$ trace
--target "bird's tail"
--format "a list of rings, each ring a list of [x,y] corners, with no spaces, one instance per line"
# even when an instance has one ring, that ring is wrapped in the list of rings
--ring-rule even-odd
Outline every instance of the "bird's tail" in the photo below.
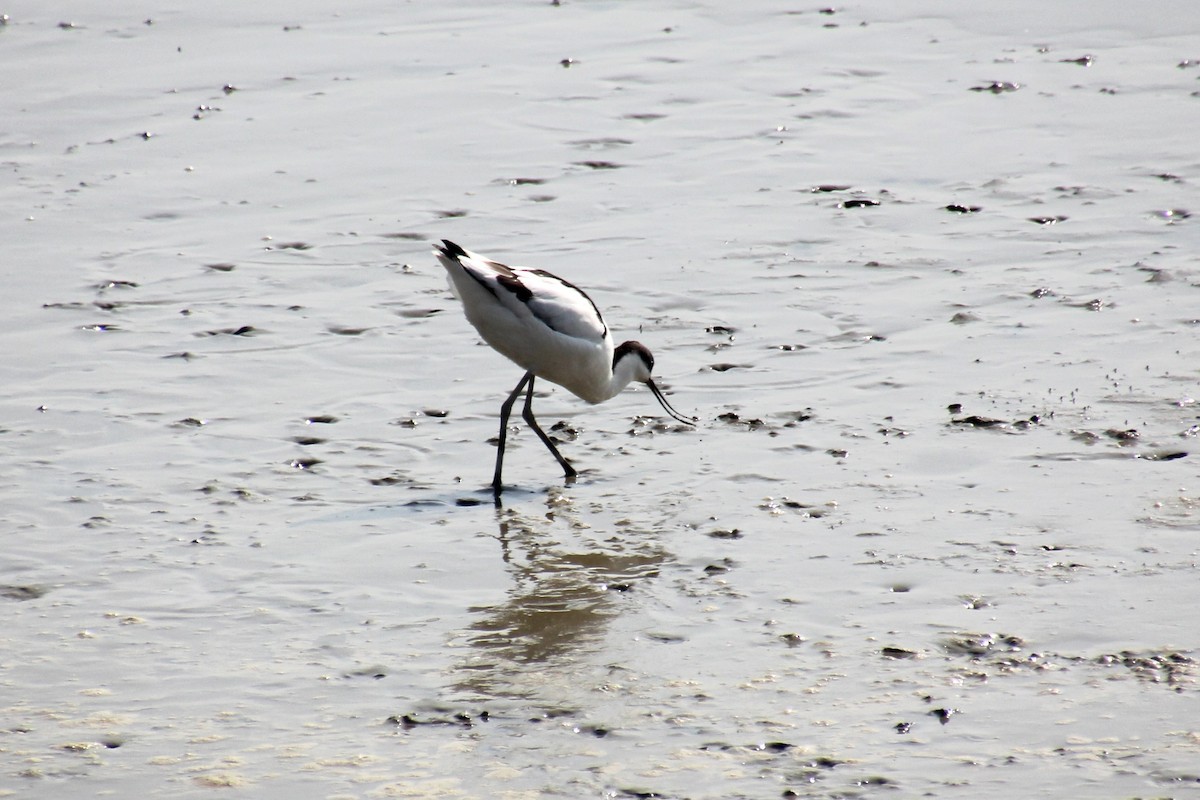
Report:
[[[434,244],[434,249],[440,257],[456,262],[461,258],[469,257],[469,253],[464,248],[449,240],[442,240],[442,244],[438,245]]]
[[[461,296],[455,283],[450,274],[451,271],[458,270],[462,268],[460,259],[470,257],[466,250],[455,243],[448,240],[442,240],[442,244],[434,244],[433,248],[436,256],[447,271],[447,281],[451,292],[457,299],[461,300]]]

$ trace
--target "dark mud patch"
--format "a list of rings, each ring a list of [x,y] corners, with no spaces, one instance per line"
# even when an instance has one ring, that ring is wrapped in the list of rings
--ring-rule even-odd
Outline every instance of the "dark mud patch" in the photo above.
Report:
[[[16,601],[27,601],[37,599],[47,594],[51,589],[42,585],[30,584],[28,585],[0,585],[0,598]]]

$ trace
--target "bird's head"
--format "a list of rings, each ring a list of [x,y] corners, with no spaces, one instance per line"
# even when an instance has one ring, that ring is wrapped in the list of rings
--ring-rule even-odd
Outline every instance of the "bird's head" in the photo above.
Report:
[[[614,376],[624,371],[630,381],[636,380],[647,385],[665,411],[676,420],[685,424],[695,425],[695,418],[686,417],[670,406],[662,392],[650,376],[654,366],[654,358],[649,349],[637,341],[627,341],[614,348],[613,367]]]

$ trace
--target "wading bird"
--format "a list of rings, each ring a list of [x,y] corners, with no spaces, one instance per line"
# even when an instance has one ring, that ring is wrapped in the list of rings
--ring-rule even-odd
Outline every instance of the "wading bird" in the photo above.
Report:
[[[645,383],[668,414],[677,421],[692,425],[696,422],[673,409],[651,377],[654,360],[649,350],[639,342],[627,341],[614,347],[610,332],[594,302],[578,287],[544,270],[507,266],[469,251],[448,240],[434,246],[438,259],[447,270],[452,288],[462,302],[467,319],[490,346],[527,371],[501,406],[498,449],[492,486],[497,496],[502,490],[502,470],[508,422],[515,400],[525,391],[522,416],[559,463],[567,480],[578,474],[536,422],[531,408],[535,378],[542,378],[563,387],[588,403],[597,404],[616,396],[633,380]]]

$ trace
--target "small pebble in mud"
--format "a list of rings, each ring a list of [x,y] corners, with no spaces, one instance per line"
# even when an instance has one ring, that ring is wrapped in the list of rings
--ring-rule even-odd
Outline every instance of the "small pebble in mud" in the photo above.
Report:
[[[1139,459],[1155,462],[1169,461],[1181,459],[1187,457],[1188,453],[1184,451],[1173,451],[1169,452],[1153,453],[1140,455]]]
[[[564,441],[573,441],[577,439],[581,429],[573,426],[564,420],[560,420],[551,426],[551,431],[559,435],[559,440]]]
[[[910,732],[913,723],[909,722],[901,722],[893,726],[897,733],[902,735]]]
[[[0,597],[7,599],[18,601],[24,601],[36,599],[46,594],[49,590],[44,586],[32,585],[0,585]]]
[[[609,729],[598,726],[587,725],[585,726],[576,726],[571,730],[575,733],[588,734],[596,738],[605,738],[609,733]]]
[[[725,325],[713,325],[705,328],[705,332],[720,335],[727,335],[732,337],[736,329]]]
[[[730,529],[717,529],[709,532],[707,535],[712,538],[721,539],[741,539],[743,534],[736,528]]]
[[[395,725],[405,730],[410,730],[420,726],[453,726],[469,728],[473,726],[473,717],[469,714],[461,711],[448,715],[425,719],[414,713],[389,716],[385,721],[390,724]],[[478,720],[486,723],[489,719],[488,712],[480,712]]]
[[[952,716],[961,712],[959,710],[951,708],[939,708],[931,710],[928,714],[937,718],[943,725],[947,724]]]
[[[301,470],[308,470],[323,462],[319,459],[313,458],[299,458],[289,461],[288,465],[294,469]]]
[[[1004,420],[984,417],[976,415],[973,415],[962,418],[951,420],[952,424],[964,425],[982,428],[988,428],[1001,426],[1006,424]]]
[[[952,403],[947,406],[947,410],[952,414],[956,414],[961,413],[963,408],[962,404],[958,403]]]
[[[248,325],[245,325],[235,328],[216,329],[202,332],[196,335],[201,336],[215,336],[222,335],[245,336],[251,336],[259,331],[252,326]]]
[[[718,420],[729,424],[744,425],[750,430],[756,430],[765,426],[766,424],[763,420],[755,418],[751,419],[745,419],[732,412],[727,412],[718,416]]]
[[[339,420],[337,417],[330,415],[313,415],[315,416],[306,417],[303,424],[330,424],[335,423]]]
[[[1095,60],[1095,56],[1088,54],[1086,54],[1075,58],[1060,59],[1060,63],[1070,63],[1085,67],[1091,67]]]
[[[404,482],[404,478],[394,475],[393,475],[380,478],[368,479],[369,483],[374,486],[391,486],[400,484]]]
[[[569,68],[579,63],[579,62],[574,59],[570,58],[562,58],[559,63],[564,68]]]
[[[795,647],[800,645],[807,641],[806,638],[798,634],[792,633],[786,633],[779,636],[779,639],[790,647]]]
[[[947,637],[942,644],[943,648],[952,655],[962,655],[974,658],[990,654],[1019,652],[1026,644],[1021,638],[1012,635],[987,633],[983,634],[973,633],[965,633]]]
[[[979,92],[987,92],[995,94],[1000,94],[1010,92],[1015,92],[1021,88],[1020,84],[1003,81],[993,81],[991,83],[979,86],[970,87],[970,91]]]
[[[1065,221],[1069,218],[1064,215],[1055,215],[1053,216],[1041,216],[1028,218],[1027,220],[1043,226],[1056,224]]]
[[[574,162],[579,166],[583,166],[595,170],[609,170],[620,169],[623,165],[608,161],[586,160],[588,161]]]
[[[1185,209],[1180,209],[1171,209],[1157,210],[1152,212],[1155,217],[1170,222],[1174,222],[1184,220],[1189,218],[1193,215]]]
[[[1054,296],[1054,292],[1048,288],[1040,287],[1029,292],[1030,296],[1036,299],[1040,299]]]
[[[809,191],[813,193],[828,193],[846,191],[850,189],[851,185],[831,184],[821,184],[811,188]]]
[[[950,204],[943,207],[946,211],[959,214],[966,214],[977,213],[983,209],[979,206],[973,205]]]
[[[881,649],[881,656],[890,659],[899,660],[914,659],[918,658],[919,653],[915,651],[897,647],[885,647]]]
[[[851,209],[867,207],[875,207],[881,205],[881,201],[872,199],[862,198],[856,198],[839,202],[837,205],[838,208],[847,209]]]

